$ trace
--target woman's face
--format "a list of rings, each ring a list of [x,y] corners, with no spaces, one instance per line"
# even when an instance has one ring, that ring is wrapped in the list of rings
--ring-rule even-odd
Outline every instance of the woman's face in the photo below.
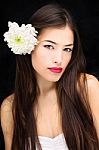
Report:
[[[38,44],[32,52],[31,56],[32,60],[32,65],[36,73],[37,78],[42,78],[48,81],[54,82],[58,81],[61,77],[69,62],[71,58],[72,54],[74,39],[73,33],[69,26],[64,26],[66,27],[58,28],[53,28],[51,27],[43,29],[41,33],[38,37],[39,44]]]

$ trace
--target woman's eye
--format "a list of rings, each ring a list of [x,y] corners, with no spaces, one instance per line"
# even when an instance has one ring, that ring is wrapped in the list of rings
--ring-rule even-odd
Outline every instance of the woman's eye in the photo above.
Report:
[[[44,45],[44,47],[49,49],[53,49],[55,48],[51,45]]]
[[[72,50],[71,48],[65,48],[64,51],[69,52],[73,51]]]

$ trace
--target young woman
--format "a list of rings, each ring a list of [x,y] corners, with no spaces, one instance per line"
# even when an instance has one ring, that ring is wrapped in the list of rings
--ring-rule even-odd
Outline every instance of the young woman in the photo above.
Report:
[[[99,150],[99,83],[97,79],[93,76],[85,73],[85,60],[80,44],[79,36],[71,15],[67,11],[67,10],[56,4],[49,4],[44,6],[35,12],[31,18],[30,22],[35,29],[35,38],[37,32],[37,39],[36,43],[32,49],[31,54],[26,54],[23,52],[27,45],[26,44],[22,50],[22,46],[19,51],[16,49],[16,68],[16,73],[15,86],[14,93],[5,99],[2,104],[1,109],[1,124],[4,136],[6,150],[33,150],[37,149],[48,150],[92,150]],[[19,45],[24,43],[24,40],[17,36],[15,39]],[[13,44],[8,47],[14,46],[14,41]],[[18,30],[18,26],[14,24]],[[23,24],[22,30],[23,31],[24,26]],[[26,31],[27,33],[28,28],[27,26]],[[25,33],[22,31],[22,35]],[[25,55],[20,55],[23,53]],[[14,32],[13,34],[18,32]]]

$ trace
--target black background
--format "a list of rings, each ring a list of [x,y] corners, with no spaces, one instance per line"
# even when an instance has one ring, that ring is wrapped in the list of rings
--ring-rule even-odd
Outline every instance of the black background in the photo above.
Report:
[[[3,99],[9,95],[12,91],[14,86],[15,70],[15,55],[9,50],[7,46],[3,41],[3,35],[8,29],[8,21],[15,21],[20,24],[25,23],[29,18],[32,14],[34,12],[39,8],[45,4],[46,4],[53,1],[27,0],[12,0],[14,1],[8,0],[1,0],[0,3],[0,104],[2,103]],[[57,0],[55,1],[59,3],[70,10],[76,22],[80,36],[83,50],[86,58],[87,63],[87,67],[86,69],[87,73],[93,74],[94,75],[99,79],[99,29],[99,5],[97,1],[93,0]],[[2,132],[0,131],[1,136],[0,137],[0,150],[4,150],[4,146]]]

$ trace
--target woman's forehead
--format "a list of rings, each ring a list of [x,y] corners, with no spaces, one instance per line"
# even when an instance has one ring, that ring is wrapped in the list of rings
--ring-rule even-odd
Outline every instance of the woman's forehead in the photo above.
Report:
[[[59,42],[63,43],[62,42],[65,44],[63,45],[68,44],[68,42],[72,43],[70,42],[74,41],[74,37],[73,32],[69,26],[64,26],[66,27],[55,28],[57,27],[50,27],[43,29],[38,37],[38,40],[41,41],[52,41],[56,43],[61,43]],[[66,42],[67,40],[67,44]]]

